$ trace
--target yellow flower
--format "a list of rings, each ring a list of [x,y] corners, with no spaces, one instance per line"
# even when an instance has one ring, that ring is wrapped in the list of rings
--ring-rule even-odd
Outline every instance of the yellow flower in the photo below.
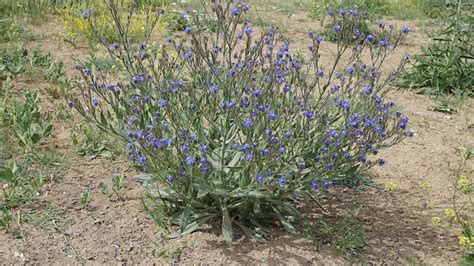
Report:
[[[460,236],[458,237],[459,243],[459,244],[464,246],[469,247],[470,245],[470,239],[468,237],[464,236]]]
[[[390,191],[394,190],[396,186],[396,184],[392,182],[388,182],[386,185],[387,190]]]
[[[460,188],[466,190],[469,185],[469,180],[467,176],[460,176],[458,179],[457,184],[459,189]]]
[[[441,222],[441,218],[437,216],[433,216],[435,217],[431,217],[433,218],[431,219],[434,224],[439,225]]]
[[[455,215],[455,211],[451,209],[445,209],[444,211],[444,215],[449,218],[453,218]]]
[[[422,182],[422,186],[424,189],[428,189],[432,186],[431,185],[429,181],[426,180]]]

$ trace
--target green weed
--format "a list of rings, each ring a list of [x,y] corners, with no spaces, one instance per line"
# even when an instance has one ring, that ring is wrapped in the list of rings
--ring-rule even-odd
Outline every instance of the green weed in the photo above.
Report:
[[[86,190],[81,193],[78,201],[81,208],[86,208],[91,201],[92,199],[92,194],[90,190]]]
[[[399,79],[399,84],[404,87],[418,90],[426,94],[433,95],[438,95],[453,94],[459,97],[466,96],[474,96],[474,32],[472,28],[474,21],[474,17],[472,11],[472,6],[466,4],[462,1],[458,1],[456,7],[451,10],[451,14],[444,20],[445,24],[442,30],[433,37],[434,43],[423,49],[423,54],[415,57],[416,62],[414,63],[413,68],[407,70]]]

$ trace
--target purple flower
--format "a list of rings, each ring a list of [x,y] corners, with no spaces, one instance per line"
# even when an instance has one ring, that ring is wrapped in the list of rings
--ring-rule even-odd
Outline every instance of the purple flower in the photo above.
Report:
[[[380,46],[384,47],[388,47],[389,43],[387,40],[380,40],[379,43]]]
[[[244,122],[242,123],[244,127],[249,128],[253,126],[253,122],[250,120],[244,120],[246,121],[242,121]]]
[[[282,175],[279,179],[278,183],[280,187],[284,187],[286,184],[286,178],[283,176]]]
[[[314,112],[310,111],[306,111],[303,113],[306,118],[309,119],[313,119],[314,117]]]
[[[336,32],[340,32],[342,30],[342,26],[338,25],[337,24],[334,28],[334,29]]]
[[[311,189],[315,190],[319,188],[319,185],[317,181],[312,181],[311,185]]]
[[[193,156],[189,156],[185,158],[185,164],[188,165],[194,165],[195,163],[195,158],[194,160]]]
[[[285,148],[284,147],[280,147],[278,150],[279,153],[284,153],[285,152]]]
[[[330,188],[329,187],[329,182],[326,180],[324,180],[323,183],[323,187],[326,189]]]
[[[189,50],[185,52],[183,58],[184,56],[185,61],[186,60],[190,59],[193,55],[193,52]]]
[[[84,19],[88,19],[89,17],[89,13],[85,11],[84,10],[81,14],[82,18]]]
[[[410,32],[411,31],[410,28],[409,28],[405,26],[403,27],[402,28],[401,32],[406,34]]]
[[[89,76],[91,76],[92,72],[93,71],[89,68],[85,68],[81,71],[83,71],[84,75]]]
[[[160,107],[164,107],[168,102],[168,101],[164,99],[160,99],[158,102],[158,106]]]
[[[324,71],[323,70],[319,70],[318,72],[318,76],[320,77],[324,77]]]
[[[375,36],[374,38],[374,35],[370,34],[368,34],[366,38],[366,40],[370,42],[374,40]]]
[[[240,8],[238,7],[235,7],[231,8],[231,14],[235,16],[236,16],[240,14]]]
[[[94,106],[98,106],[99,104],[99,100],[95,98],[94,97],[91,101],[92,105]]]
[[[371,87],[366,87],[362,89],[362,94],[367,95],[371,94],[373,92],[373,88]]]
[[[333,164],[331,163],[327,163],[326,162],[325,167],[327,170],[332,170],[333,168]]]
[[[132,83],[137,84],[141,84],[145,82],[145,79],[143,75],[138,75],[132,78]]]
[[[191,26],[187,26],[184,31],[185,33],[190,34],[192,31],[192,27]]]
[[[253,29],[251,27],[247,27],[245,30],[245,32],[247,35],[251,35],[253,33]]]
[[[270,154],[270,151],[268,149],[264,149],[263,151],[262,149],[262,155],[265,155],[266,156]]]
[[[212,52],[215,54],[219,53],[221,51],[221,47],[217,45],[214,45],[212,49]]]
[[[383,20],[378,20],[376,23],[378,27],[382,28],[385,24]]]
[[[111,44],[110,48],[113,50],[116,50],[120,48],[119,44],[118,43],[115,43]]]
[[[264,179],[265,178],[261,175],[257,175],[255,179],[256,179],[256,182],[260,184],[263,183]]]
[[[189,152],[189,146],[185,144],[183,144],[180,149],[181,151],[181,152],[185,153]]]
[[[169,182],[173,182],[174,178],[172,175],[168,175],[167,178],[167,179]]]
[[[213,93],[217,91],[218,90],[218,86],[214,85],[212,85],[209,89],[210,92]]]
[[[208,145],[202,145],[200,149],[203,153],[207,153],[208,151]]]
[[[250,153],[246,155],[245,158],[246,161],[250,161],[253,160],[254,156],[252,153]]]
[[[320,43],[324,41],[324,37],[320,35],[315,38],[315,39],[317,43]]]
[[[291,138],[292,134],[292,132],[290,131],[288,131],[284,133],[284,137],[288,139]]]
[[[385,164],[385,160],[383,159],[379,159],[378,162],[379,165],[382,166]]]
[[[346,72],[350,75],[352,75],[354,71],[354,68],[352,67],[348,67],[346,70]]]
[[[269,119],[275,121],[273,120],[277,120],[278,116],[273,112],[275,111],[269,110],[268,113]]]

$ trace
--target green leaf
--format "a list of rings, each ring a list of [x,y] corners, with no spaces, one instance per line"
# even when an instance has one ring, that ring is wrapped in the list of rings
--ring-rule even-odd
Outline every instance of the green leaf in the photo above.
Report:
[[[227,243],[231,243],[233,238],[233,234],[232,225],[228,210],[226,204],[224,203],[222,207],[222,216],[223,214],[222,221],[222,232],[225,239]]]
[[[296,230],[292,224],[286,219],[284,217],[279,211],[278,209],[274,207],[274,212],[276,216],[282,225],[284,226],[285,230],[289,232],[289,233],[296,234]]]
[[[237,221],[235,221],[235,222],[245,234],[253,239],[257,240],[259,242],[266,242],[265,238],[260,234],[256,233],[256,231],[249,228],[241,223],[240,223]]]
[[[18,132],[14,131],[16,137],[18,141],[18,143],[21,147],[25,147],[27,146],[27,142],[25,138],[21,135]]]

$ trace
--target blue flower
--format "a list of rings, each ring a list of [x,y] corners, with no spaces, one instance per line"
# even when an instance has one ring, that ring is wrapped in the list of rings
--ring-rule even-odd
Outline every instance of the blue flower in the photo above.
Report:
[[[382,166],[385,164],[385,160],[383,159],[379,159],[378,162],[379,165]]]
[[[323,183],[323,187],[326,189],[330,188],[329,187],[329,182],[326,180],[324,180]]]
[[[284,133],[284,137],[288,139],[291,138],[293,133],[290,131],[288,131]]]
[[[411,31],[410,28],[409,28],[405,26],[403,27],[402,28],[401,32],[406,34],[410,32]]]
[[[337,24],[334,28],[334,29],[336,32],[340,32],[342,30],[342,26],[338,25]]]
[[[214,85],[212,85],[209,89],[210,92],[213,93],[217,91],[218,90],[218,86]]]
[[[202,145],[200,149],[203,153],[207,153],[208,151],[208,145]]]
[[[262,149],[262,154],[265,155],[265,156],[270,154],[270,151],[268,149],[264,149],[263,151]]]
[[[138,163],[143,165],[144,164],[146,163],[147,159],[146,157],[142,156],[137,159]]]
[[[244,122],[242,123],[244,127],[245,127],[249,128],[253,126],[253,122],[250,120],[244,120],[246,121],[242,121]]]
[[[333,179],[332,182],[333,187],[336,187],[337,183],[337,180],[335,179]]]
[[[314,112],[310,111],[306,111],[305,110],[304,115],[307,119],[311,119],[314,118]]]
[[[282,175],[279,179],[278,183],[280,187],[284,187],[286,184],[286,178],[283,176]]]
[[[180,149],[181,151],[181,152],[185,153],[189,152],[189,146],[185,144],[183,144]]]
[[[93,71],[89,68],[85,68],[81,71],[83,71],[84,75],[89,76],[91,76],[92,72]]]
[[[277,120],[278,117],[273,110],[269,110],[268,113],[268,117],[269,115],[270,120]]]
[[[366,40],[370,42],[374,40],[375,39],[374,35],[370,34],[368,34],[366,38]]]
[[[232,15],[237,16],[239,13],[240,15],[240,8],[238,7],[234,7],[232,8],[231,9],[231,13]]]
[[[193,156],[189,156],[185,158],[185,164],[188,165],[194,165],[195,163],[195,158],[194,160]]]
[[[319,185],[317,181],[312,181],[311,185],[311,189],[315,190],[319,188]]]
[[[250,161],[253,160],[254,156],[252,153],[250,153],[246,155],[245,158],[246,161]]]
[[[319,70],[318,72],[318,76],[320,77],[324,77],[324,71],[323,70]]]
[[[299,163],[298,166],[301,170],[305,168],[305,163]]]
[[[85,11],[84,10],[81,14],[82,18],[85,19],[89,18],[89,13]]]
[[[280,147],[278,150],[279,153],[284,153],[285,152],[285,148],[284,147]]]
[[[172,175],[168,175],[167,178],[167,179],[169,182],[173,182],[174,178]]]
[[[371,87],[366,87],[362,89],[362,94],[366,95],[370,95],[373,91],[373,88]]]
[[[375,23],[379,26],[377,27],[381,27],[380,28],[384,26],[385,24],[383,20],[379,20]]]
[[[315,38],[315,39],[317,43],[320,43],[324,41],[324,37],[320,35]]]
[[[346,68],[346,72],[350,75],[352,75],[354,71],[354,68],[350,66],[351,67]]]
[[[245,152],[247,152],[251,147],[251,145],[249,144],[244,144],[242,147],[242,151]]]
[[[331,163],[327,163],[326,162],[325,167],[327,170],[332,170],[333,168],[333,164]]]
[[[160,107],[164,107],[167,103],[168,101],[164,99],[160,99],[158,102],[158,106]]]
[[[264,179],[265,178],[261,175],[257,175],[255,179],[256,179],[256,182],[260,184],[263,183]]]
[[[215,54],[217,54],[221,51],[221,47],[217,45],[214,45],[212,48],[212,52]]]
[[[379,43],[380,46],[385,47],[389,46],[389,42],[386,40],[380,40]]]
[[[138,76],[134,76],[132,79],[132,83],[137,84],[141,84],[145,82],[145,79],[143,75],[136,75]]]
[[[193,56],[193,52],[189,50],[184,53],[184,58],[185,60],[189,59]]]
[[[253,33],[253,29],[251,27],[247,27],[245,30],[245,32],[247,35],[251,35]]]
[[[91,101],[91,104],[94,106],[98,106],[99,102],[99,100],[95,98],[94,97]]]
[[[209,167],[206,165],[202,165],[201,167],[200,165],[200,170],[204,172],[208,172],[209,171]]]
[[[185,33],[190,34],[192,31],[192,27],[191,26],[187,26],[184,31]]]

